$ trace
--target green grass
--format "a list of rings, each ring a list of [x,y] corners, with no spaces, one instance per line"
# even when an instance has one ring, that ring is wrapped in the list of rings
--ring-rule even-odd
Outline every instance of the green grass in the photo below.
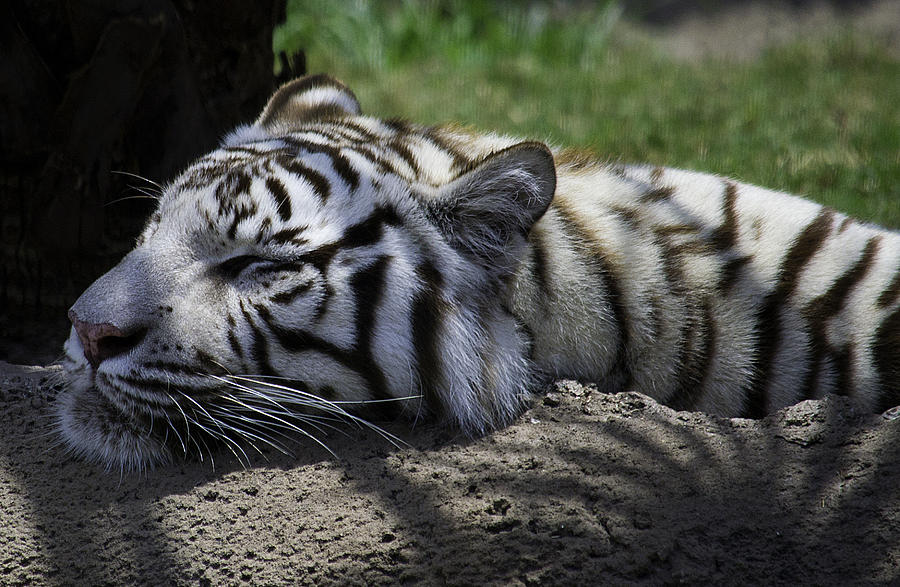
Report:
[[[400,116],[422,123],[456,122],[564,145],[588,148],[604,158],[710,171],[761,185],[805,195],[863,219],[900,228],[900,64],[878,41],[839,31],[766,51],[760,58],[742,64],[712,59],[694,63],[672,60],[652,40],[633,34],[614,3],[592,8],[548,8],[535,3],[472,1],[397,2],[334,2],[330,0],[290,0],[287,22],[275,32],[275,51],[304,49],[310,72],[329,72],[353,88],[367,113],[382,116]]]

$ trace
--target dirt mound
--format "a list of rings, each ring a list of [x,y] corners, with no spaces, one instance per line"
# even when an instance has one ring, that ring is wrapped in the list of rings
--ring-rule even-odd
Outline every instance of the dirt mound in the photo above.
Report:
[[[389,427],[411,446],[397,449],[371,434],[354,431],[327,439],[339,460],[312,446],[299,446],[295,458],[258,454],[249,470],[222,453],[214,463],[191,463],[159,469],[143,477],[120,477],[68,458],[46,434],[54,399],[50,370],[0,365],[0,506],[5,520],[0,539],[0,584],[282,584],[368,584],[412,582],[459,584],[689,583],[821,584],[900,581],[900,419],[857,413],[842,397],[806,402],[756,422],[672,411],[635,392],[608,396],[573,382],[560,382],[512,427],[471,442],[431,428],[406,433],[400,425]]]

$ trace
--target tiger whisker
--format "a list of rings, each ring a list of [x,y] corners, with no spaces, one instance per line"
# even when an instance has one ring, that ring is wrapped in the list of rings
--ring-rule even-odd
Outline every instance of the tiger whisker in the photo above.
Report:
[[[324,427],[340,433],[344,433],[344,431],[335,426],[327,423],[326,420],[335,422],[342,421],[337,418],[310,416],[282,410],[280,411],[271,411],[267,408],[265,412],[285,417],[284,418],[297,420],[308,425],[320,433],[326,434]],[[274,426],[281,429],[290,430],[294,430],[293,426],[289,427],[272,420],[259,420],[243,414],[239,416],[254,424],[259,425]],[[283,432],[278,432],[279,435],[290,440],[292,438]]]
[[[255,419],[220,407],[216,411],[222,413],[222,418],[231,419],[236,425],[239,421],[244,427],[230,426],[234,431],[238,435],[249,440],[254,439],[267,445],[272,447],[286,456],[294,456],[292,452],[284,445],[273,438],[274,434],[291,441],[291,437],[281,432],[277,431],[266,434],[261,430],[255,428],[252,430],[246,426],[271,426],[270,422]],[[254,445],[254,448],[264,457],[264,453]]]
[[[257,420],[239,412],[235,412],[220,404],[217,404],[209,407],[215,412],[221,415],[220,419],[214,416],[210,412],[205,410],[209,417],[220,424],[224,424],[231,430],[237,434],[243,436],[249,435],[251,437],[266,443],[272,446],[278,450],[290,456],[289,450],[273,439],[268,437],[259,430],[250,430],[238,427],[237,424],[241,423],[253,425],[265,425],[270,426],[278,424],[269,420]],[[290,437],[278,433],[286,438]],[[257,451],[260,452],[258,448],[254,446]],[[231,394],[224,394],[224,397]],[[229,424],[230,421],[235,425]]]
[[[269,408],[258,407],[227,394],[231,400],[248,409],[267,417],[267,421],[261,422],[244,415],[248,420],[252,420],[261,424],[273,425],[299,433],[309,438],[321,446],[336,458],[336,455],[323,442],[306,430],[277,415],[279,413],[290,419],[297,419],[296,414],[287,410],[282,406],[270,398],[265,397],[265,395],[256,393],[254,397],[264,399],[269,403],[273,403],[281,410],[277,413]],[[249,392],[253,394],[254,390],[247,388],[242,389],[242,386],[235,386],[238,390]],[[313,426],[318,430],[318,426]]]
[[[230,394],[222,394],[225,398],[236,403],[242,407],[265,416],[269,416],[273,420],[309,438],[319,445],[337,459],[337,455],[319,439],[304,429],[272,414],[267,414],[265,410],[256,407],[244,402]]]
[[[159,183],[138,174],[133,173],[125,171],[117,170],[111,170],[110,172],[114,174],[127,176],[135,178],[145,182],[157,188],[160,194],[164,191],[164,187]]]
[[[252,383],[263,386],[268,389],[274,389],[285,393],[284,398],[285,403],[310,407],[337,414],[343,419],[353,423],[362,428],[368,428],[374,431],[399,448],[408,444],[404,441],[371,422],[346,411],[336,402],[322,398],[308,392],[261,380],[244,376],[233,376],[229,378]],[[353,404],[363,404],[371,402],[387,401],[385,400],[361,400],[357,402],[343,402]],[[310,402],[298,402],[295,398],[298,393],[302,396],[309,398]],[[266,393],[259,393],[267,400],[275,401]],[[395,398],[400,401],[407,398]]]
[[[262,431],[249,428],[246,426],[241,427],[239,424],[248,424],[253,425],[259,423],[263,423],[231,410],[223,406],[217,406],[212,410],[220,415],[224,424],[237,435],[247,439],[254,439],[271,445],[272,439],[266,436]],[[276,447],[280,452],[288,450],[279,443]],[[257,446],[253,445],[253,449],[263,455],[262,451]]]
[[[311,401],[305,400],[298,403],[295,398],[286,395],[281,398],[286,403],[300,407],[311,408],[321,410],[333,416],[324,415],[300,414],[288,408],[270,395],[246,386],[238,386],[232,383],[236,388],[250,394],[255,398],[261,399],[267,403],[275,406],[279,409],[275,411],[266,406],[266,411],[291,419],[301,420],[311,425],[321,432],[320,428],[312,422],[316,421],[334,430],[339,430],[335,426],[325,423],[329,421],[336,422],[346,422],[349,415],[342,410],[331,409],[320,401]]]
[[[187,455],[187,447],[184,442],[176,427],[172,421],[167,411],[165,411],[164,414],[168,424],[178,440],[182,448],[185,455]],[[167,390],[165,393],[186,419],[186,416],[178,403],[171,395]]]
[[[126,196],[112,200],[103,204],[103,208],[109,206],[129,200],[146,199],[159,200],[159,198],[155,196],[145,194],[138,196]]]
[[[194,400],[184,393],[180,392],[183,397],[193,402],[202,409],[212,423],[215,424],[219,431],[209,428],[200,423],[198,419],[193,419],[193,424],[214,438],[222,440],[241,465],[248,468],[250,464],[250,459],[238,442],[228,435],[223,425],[239,436],[242,436],[242,431],[231,426],[220,419],[214,417]],[[256,451],[262,454],[258,447],[250,443]],[[241,452],[240,456],[235,449]]]

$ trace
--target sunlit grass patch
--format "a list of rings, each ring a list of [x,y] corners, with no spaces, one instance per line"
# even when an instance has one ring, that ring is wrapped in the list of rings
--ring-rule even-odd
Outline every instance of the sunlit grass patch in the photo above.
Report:
[[[603,158],[704,170],[808,196],[859,217],[900,228],[900,65],[879,42],[845,31],[832,31],[767,51],[756,60],[737,63],[709,58],[696,63],[672,59],[647,35],[635,35],[616,4],[554,3],[552,8],[536,3],[471,1],[395,2],[333,2],[325,0],[292,0],[287,23],[275,32],[276,50],[305,50],[311,72],[326,71],[343,80],[356,92],[366,112],[384,116],[400,116],[426,123],[450,121],[592,150]]]

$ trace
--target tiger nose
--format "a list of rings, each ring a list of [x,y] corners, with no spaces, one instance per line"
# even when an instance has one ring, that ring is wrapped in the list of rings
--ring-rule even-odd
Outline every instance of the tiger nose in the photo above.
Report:
[[[135,347],[143,337],[146,332],[145,328],[128,331],[124,331],[112,324],[108,323],[96,324],[80,320],[73,310],[69,310],[68,316],[82,344],[85,357],[93,368],[97,368],[102,361],[124,353]]]

